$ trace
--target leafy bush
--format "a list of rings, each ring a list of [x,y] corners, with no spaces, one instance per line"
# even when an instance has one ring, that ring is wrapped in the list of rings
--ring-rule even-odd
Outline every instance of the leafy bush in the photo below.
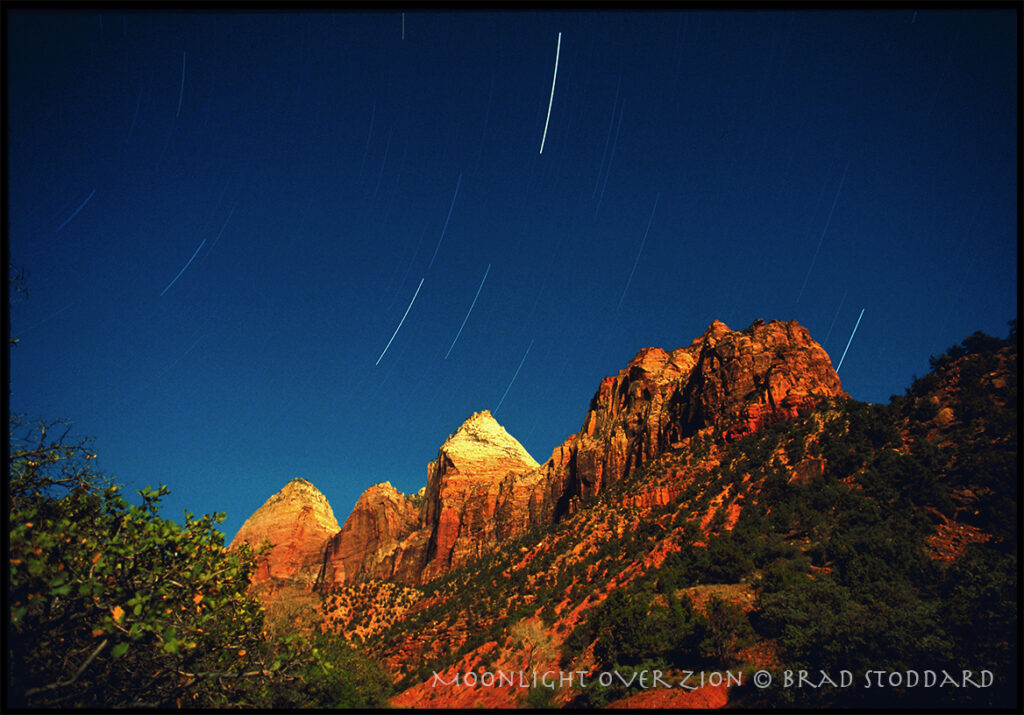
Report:
[[[377,704],[388,690],[370,676],[374,672],[340,642],[313,649],[295,639],[272,640],[264,632],[261,605],[247,593],[255,559],[249,548],[227,553],[223,535],[213,527],[224,517],[186,514],[184,526],[158,516],[159,501],[168,488],[140,489],[141,505],[131,505],[120,495],[120,488],[92,472],[86,444],[67,445],[63,437],[48,442],[53,426],[40,425],[18,439],[13,432],[25,427],[16,419],[11,420],[8,612],[7,704],[17,707],[297,707],[340,703]],[[357,685],[349,673],[362,672]]]
[[[944,579],[941,592],[944,599],[941,622],[943,627],[956,642],[955,657],[959,667],[976,671],[987,668],[999,676],[991,688],[979,693],[955,694],[958,704],[967,703],[989,706],[1003,706],[1014,701],[1017,670],[1011,665],[1017,662],[1019,627],[1016,615],[1018,598],[1016,554],[1006,554],[993,549],[973,546],[968,548]]]
[[[722,667],[730,667],[739,664],[737,655],[740,650],[753,642],[755,635],[747,616],[740,607],[717,596],[712,596],[706,606],[707,634],[700,644],[701,651],[712,659]]]
[[[595,641],[594,656],[605,669],[635,666],[653,659],[682,664],[692,664],[699,655],[700,645],[706,634],[708,625],[706,619],[694,610],[688,597],[678,598],[670,592],[662,596],[655,597],[653,584],[648,582],[615,591],[570,633],[563,645],[562,662],[567,664]]]

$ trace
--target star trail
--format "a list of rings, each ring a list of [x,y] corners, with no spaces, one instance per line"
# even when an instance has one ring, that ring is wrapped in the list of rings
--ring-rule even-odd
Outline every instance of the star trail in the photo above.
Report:
[[[883,403],[928,370],[928,359],[979,330],[1002,337],[1017,308],[1017,9],[992,7],[739,8],[545,9],[402,12],[370,7],[180,13],[142,5],[128,13],[77,5],[34,9],[27,3],[6,7],[8,203],[5,207],[12,268],[25,273],[25,292],[10,292],[10,410],[34,420],[69,419],[82,437],[93,437],[97,468],[133,489],[167,483],[166,517],[225,511],[227,536],[293,476],[313,481],[343,520],[365,487],[386,480],[407,494],[419,490],[440,445],[473,413],[488,408],[540,463],[579,426],[603,377],[618,374],[643,347],[685,347],[717,319],[740,331],[757,319],[797,320],[829,353],[854,399]],[[852,327],[845,347],[830,338]]]

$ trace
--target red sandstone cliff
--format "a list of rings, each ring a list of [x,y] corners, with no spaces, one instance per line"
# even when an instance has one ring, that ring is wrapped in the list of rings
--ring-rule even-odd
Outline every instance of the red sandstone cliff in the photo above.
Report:
[[[495,517],[500,505],[508,518],[514,520],[521,511],[507,483],[537,467],[537,463],[520,444],[497,423],[488,411],[473,414],[441,446],[437,459],[428,465],[428,480],[423,495],[410,500],[387,484],[373,486],[362,495],[341,531],[327,544],[321,586],[325,588],[368,578],[391,579],[410,584],[423,583],[482,555],[489,546],[509,533]]]
[[[672,446],[708,428],[723,428],[727,438],[736,439],[770,422],[795,416],[799,410],[824,398],[846,397],[827,354],[796,321],[755,322],[745,331],[732,331],[721,321],[715,321],[688,346],[667,352],[659,348],[643,348],[619,374],[603,378],[580,431],[556,449],[546,466],[550,471],[548,502],[553,504],[556,519],[639,467],[655,459]]]
[[[234,549],[247,542],[257,552],[266,541],[273,547],[258,559],[258,569],[252,580],[273,591],[275,586],[290,583],[312,586],[319,572],[326,540],[338,531],[338,523],[326,498],[308,481],[298,478],[289,481],[282,490],[268,499],[243,525],[228,547]]]
[[[420,555],[423,551],[424,537],[417,532],[420,520],[419,509],[414,501],[394,488],[387,481],[370,487],[361,495],[341,530],[331,535],[322,554],[322,567],[317,586],[325,588],[367,578],[384,578],[413,582],[420,565]]]
[[[386,484],[372,486],[362,495],[342,529],[326,534],[312,529],[302,547],[290,546],[289,555],[274,553],[268,575],[287,574],[286,560],[299,559],[296,573],[323,588],[370,579],[388,579],[412,585],[425,583],[488,552],[495,546],[536,526],[556,521],[609,486],[694,435],[711,428],[723,429],[727,438],[736,439],[774,420],[788,418],[821,399],[846,396],[827,354],[797,322],[757,321],[744,331],[733,331],[717,320],[688,346],[668,352],[659,348],[643,348],[622,371],[601,381],[580,431],[559,445],[545,464],[539,465],[486,411],[474,414],[441,446],[437,459],[428,465],[428,481],[422,496],[407,497]],[[318,549],[320,557],[314,569],[311,559]]]

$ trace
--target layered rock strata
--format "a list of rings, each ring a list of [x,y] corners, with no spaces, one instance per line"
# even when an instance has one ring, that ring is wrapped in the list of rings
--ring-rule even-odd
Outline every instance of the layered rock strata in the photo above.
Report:
[[[269,544],[272,548],[259,556],[253,582],[270,586],[287,583],[313,585],[319,573],[326,540],[339,531],[338,523],[326,498],[306,479],[296,478],[287,483],[283,489],[269,498],[243,525],[230,544],[228,549],[235,549],[245,542],[258,551],[263,544]]]
[[[826,398],[846,397],[827,354],[797,322],[756,321],[745,331],[732,331],[721,321],[715,321],[688,346],[667,352],[659,348],[643,348],[619,374],[604,378],[592,401],[581,431],[556,449],[548,465],[552,471],[550,500],[555,501],[555,518],[575,510],[579,504],[689,437],[708,429],[721,428],[726,439],[737,439],[773,421],[794,417],[801,408],[811,406]]]
[[[310,530],[308,543],[289,552],[302,563],[291,567],[305,579],[313,572],[320,589],[378,577],[412,585],[425,583],[485,554],[503,542],[573,512],[604,489],[699,433],[720,428],[726,439],[737,439],[772,421],[789,418],[824,399],[846,396],[827,354],[797,322],[757,321],[744,331],[733,331],[717,320],[687,346],[669,352],[658,348],[643,348],[619,374],[604,378],[592,400],[580,431],[555,448],[550,459],[541,466],[485,411],[472,415],[444,444],[428,467],[427,485],[417,496],[405,496],[386,483],[373,486],[362,495],[342,529],[330,534]],[[289,570],[278,564],[276,574]],[[283,560],[275,552],[272,564]]]
[[[360,498],[341,531],[326,546],[321,586],[326,587],[368,578],[392,579],[405,583],[424,583],[456,566],[476,559],[497,541],[508,536],[510,530],[495,518],[500,504],[513,523],[520,510],[505,486],[508,481],[535,469],[539,465],[518,442],[485,410],[471,416],[440,448],[437,459],[429,464],[427,485],[421,497],[410,499],[386,484],[371,486]]]

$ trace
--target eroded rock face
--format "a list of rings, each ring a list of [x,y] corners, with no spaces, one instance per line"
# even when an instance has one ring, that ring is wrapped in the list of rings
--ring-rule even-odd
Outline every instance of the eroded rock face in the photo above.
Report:
[[[549,471],[547,500],[553,503],[555,519],[576,510],[578,505],[684,440],[710,428],[723,428],[728,439],[738,439],[770,422],[795,416],[800,409],[826,398],[846,396],[827,354],[797,322],[756,322],[744,331],[732,331],[721,321],[715,321],[688,346],[667,352],[659,348],[644,348],[618,375],[603,378],[579,433],[555,450],[551,460],[545,466]]]
[[[420,495],[407,497],[387,484],[374,485],[363,494],[342,529],[322,539],[318,586],[323,588],[375,578],[415,585],[425,583],[485,554],[503,542],[573,512],[603,489],[704,430],[722,429],[727,439],[736,439],[772,421],[793,417],[800,409],[826,398],[846,396],[827,354],[797,322],[755,322],[745,331],[733,331],[717,320],[689,345],[669,352],[659,348],[643,348],[618,375],[603,378],[579,432],[554,449],[551,459],[541,466],[487,411],[475,413],[441,446],[436,459],[428,465],[427,485]],[[285,553],[274,552],[269,575],[288,573]],[[310,547],[300,555],[302,577],[308,579]]]
[[[772,420],[794,417],[801,408],[815,403],[823,397],[845,397],[845,393],[826,353],[796,321],[764,323],[757,321],[744,332],[719,332],[709,335],[717,323],[712,325],[702,342],[699,358],[682,399],[686,405],[682,427],[685,431],[716,425],[727,426],[726,436],[734,439],[756,430]]]
[[[428,466],[428,482],[420,526],[429,533],[421,582],[425,582],[445,573],[456,566],[476,559],[494,544],[497,537],[508,537],[508,529],[498,523],[499,502],[504,506],[503,517],[514,519],[523,506],[516,503],[515,490],[510,488],[516,477],[537,468],[538,464],[521,445],[486,410],[474,414],[441,446],[437,459]]]
[[[414,538],[419,527],[420,515],[416,500],[403,494],[387,482],[369,487],[360,497],[341,530],[330,538],[322,555],[323,568],[317,587],[328,589],[334,586],[372,578],[386,578],[408,583],[416,583],[426,541],[422,538]]]
[[[318,584],[324,588],[371,578],[390,579],[409,584],[424,583],[464,563],[477,559],[500,538],[507,538],[513,523],[518,525],[532,490],[516,489],[513,481],[539,466],[526,450],[486,411],[473,414],[441,446],[437,459],[428,465],[428,481],[422,496],[410,499],[387,484],[373,486],[362,495],[340,533],[332,538],[325,553],[323,575]]]
[[[276,581],[312,585],[320,571],[326,541],[338,531],[338,523],[326,498],[317,488],[305,479],[297,478],[287,483],[283,489],[268,499],[243,525],[230,544],[228,549],[235,549],[245,542],[258,551],[264,542],[269,542],[274,548],[259,558],[257,571],[253,579],[254,583],[272,584]]]

